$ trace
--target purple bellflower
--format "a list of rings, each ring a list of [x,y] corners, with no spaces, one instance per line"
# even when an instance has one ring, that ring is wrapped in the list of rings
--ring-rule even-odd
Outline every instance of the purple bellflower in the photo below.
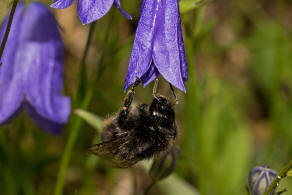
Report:
[[[79,17],[82,23],[83,24],[87,24],[99,19],[102,17],[111,9],[112,5],[115,5],[123,15],[129,19],[133,18],[126,12],[122,9],[120,4],[120,0],[78,0],[78,3],[77,8]],[[54,0],[54,2],[51,6],[51,7],[59,9],[63,9],[68,7],[72,4],[74,0]]]
[[[0,68],[0,125],[6,123],[16,115],[22,108],[26,108],[29,114],[39,126],[51,133],[55,134],[59,133],[64,123],[68,121],[70,110],[70,99],[59,94],[63,88],[63,65],[64,51],[63,46],[56,22],[54,17],[46,6],[40,3],[35,2],[30,4],[26,9],[22,2],[17,6],[7,43],[1,60],[3,64]],[[0,41],[2,41],[8,20],[8,16],[2,25],[0,33]]]
[[[277,174],[277,172],[269,168],[267,165],[263,167],[257,166],[252,168],[249,175],[249,185],[251,192],[252,195],[261,195],[265,193],[265,192],[271,184],[274,179],[276,178]],[[274,193],[276,189],[273,189],[273,192],[270,194],[274,194]]]
[[[178,0],[142,0],[141,10],[141,14],[137,29],[132,51],[129,64],[126,80],[124,87],[124,91],[128,89],[130,85],[132,85],[138,77],[142,80],[143,86],[145,86],[155,79],[160,74],[170,83],[177,88],[185,92],[184,82],[186,82],[188,78],[187,69],[187,64],[185,56],[184,44],[182,35],[181,22],[180,18]]]

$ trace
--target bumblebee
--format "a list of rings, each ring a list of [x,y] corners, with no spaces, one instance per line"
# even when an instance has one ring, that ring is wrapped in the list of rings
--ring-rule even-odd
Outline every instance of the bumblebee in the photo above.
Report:
[[[173,109],[174,104],[173,104],[165,97],[156,93],[158,80],[155,81],[153,92],[154,99],[150,105],[144,104],[140,104],[135,106],[131,106],[134,96],[136,87],[137,87],[141,79],[137,79],[130,90],[128,92],[124,100],[124,105],[118,113],[105,121],[102,128],[101,139],[101,143],[94,145],[89,148],[90,152],[107,160],[111,166],[119,168],[127,168],[142,160],[151,158],[167,150],[173,145],[177,135],[178,128],[175,119],[175,113]],[[172,85],[171,88],[173,92]]]

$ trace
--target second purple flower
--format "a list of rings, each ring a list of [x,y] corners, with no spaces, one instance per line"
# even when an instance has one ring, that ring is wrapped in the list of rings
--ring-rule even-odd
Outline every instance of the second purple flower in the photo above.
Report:
[[[144,87],[156,78],[160,74],[170,83],[179,89],[185,92],[184,82],[188,81],[187,65],[182,34],[178,0],[142,0],[141,11],[141,15],[137,29],[129,64],[124,90],[128,89],[135,81],[137,77],[141,78]]]
[[[62,95],[63,85],[63,66],[64,52],[63,45],[56,20],[48,8],[43,4],[37,2],[33,2],[26,8],[23,2],[17,6],[7,43],[3,55],[2,59],[3,64],[0,68],[0,125],[7,123],[25,107],[29,114],[40,127],[54,134],[60,133],[63,126],[68,121],[70,113],[71,107],[69,98]],[[2,25],[0,32],[0,43],[3,38],[8,20],[7,16]]]
[[[123,15],[129,19],[133,18],[126,12],[122,9],[120,4],[120,0],[78,0],[78,3],[77,8],[79,17],[82,23],[83,24],[87,24],[99,19],[105,15],[111,8],[114,5],[118,8]],[[62,9],[69,7],[73,2],[75,0],[54,0],[54,3],[51,5],[53,8]]]

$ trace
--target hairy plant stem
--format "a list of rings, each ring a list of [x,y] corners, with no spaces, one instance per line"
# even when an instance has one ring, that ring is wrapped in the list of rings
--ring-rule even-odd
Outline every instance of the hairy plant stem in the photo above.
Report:
[[[287,176],[287,172],[292,169],[292,159],[279,173],[278,175],[273,181],[268,188],[264,194],[265,195],[270,195],[272,192],[277,186],[281,179],[285,178]]]
[[[3,40],[2,41],[0,48],[0,67],[2,64],[2,57],[6,43],[7,42],[11,27],[15,11],[19,0],[14,0],[12,6],[9,17],[8,22],[6,28],[6,29]]]
[[[80,129],[82,125],[82,120],[80,117],[74,116],[72,121],[74,121],[70,129],[72,129],[69,135],[69,137],[64,150],[62,157],[58,174],[54,193],[56,195],[61,195],[63,191],[64,182],[67,170],[70,160],[73,148],[77,139],[79,132]],[[79,81],[74,103],[74,106],[81,106],[82,109],[86,109],[88,107],[90,100],[92,96],[92,90],[85,92],[87,90],[83,90],[85,86],[86,72],[85,63],[86,59],[89,49],[89,47],[94,30],[94,23],[92,23],[90,28],[86,45],[81,62],[80,80]]]

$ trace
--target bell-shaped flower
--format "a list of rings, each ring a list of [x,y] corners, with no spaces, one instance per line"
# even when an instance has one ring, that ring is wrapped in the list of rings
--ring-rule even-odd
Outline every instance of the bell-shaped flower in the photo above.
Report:
[[[178,0],[142,0],[141,10],[141,14],[137,29],[132,51],[129,64],[124,90],[134,83],[137,77],[141,79],[145,87],[148,84],[156,78],[160,74],[170,83],[179,89],[185,92],[184,82],[188,80],[187,67],[181,25]]]
[[[120,0],[78,0],[77,8],[79,17],[82,23],[83,24],[87,24],[99,19],[102,17],[111,9],[112,5],[115,5],[120,11],[123,15],[129,19],[133,18],[126,12],[122,9],[120,4]],[[74,0],[54,0],[54,2],[51,6],[51,7],[59,9],[63,9],[68,7],[72,4]]]
[[[7,43],[1,60],[3,65],[0,68],[0,125],[6,123],[16,115],[22,108],[26,108],[29,114],[39,126],[51,133],[59,133],[64,123],[68,121],[70,110],[70,99],[61,95],[63,87],[63,66],[64,50],[57,24],[54,17],[46,6],[40,3],[35,2],[26,7],[22,2],[17,6]],[[3,22],[0,33],[0,41],[2,41],[8,20],[8,16]]]
[[[180,152],[180,147],[178,146],[172,146],[170,149],[165,152],[160,154],[161,155],[155,156],[149,172],[151,176],[154,181],[158,181],[163,179],[169,176],[174,170],[176,163],[178,157]]]
[[[252,195],[263,195],[277,175],[277,172],[271,169],[267,166],[262,167],[258,166],[255,167],[254,166],[250,172],[249,179],[249,185],[251,192]],[[274,194],[275,189],[273,189],[273,193],[271,194]]]

